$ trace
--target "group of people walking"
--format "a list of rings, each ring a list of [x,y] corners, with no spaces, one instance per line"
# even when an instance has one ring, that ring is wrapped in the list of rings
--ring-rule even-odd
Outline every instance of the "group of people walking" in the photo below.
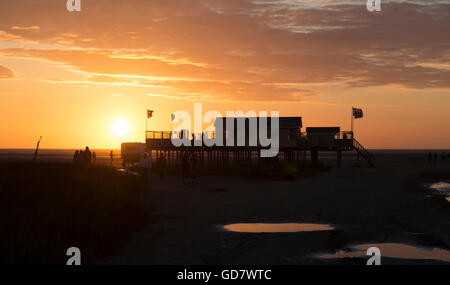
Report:
[[[158,173],[160,180],[163,180],[166,172],[167,165],[167,161],[165,153],[161,153],[157,158],[155,168],[153,165],[151,156],[147,153],[146,153],[140,158],[139,162],[138,167],[142,176],[147,183],[150,182],[150,177],[152,170]],[[183,180],[187,180],[190,177],[195,180],[198,164],[198,159],[196,155],[188,152],[183,153],[181,158],[182,166],[182,174]],[[83,150],[76,150],[73,156],[74,163],[79,164],[87,165],[88,164],[96,164],[97,156],[95,151],[91,152],[88,146]],[[113,162],[113,151],[110,152],[111,166]]]
[[[153,168],[151,156],[147,153],[146,152],[140,160],[138,165],[141,173],[144,178],[145,182],[150,182],[150,176],[152,168]],[[167,163],[166,158],[164,153],[162,153],[158,158],[156,164],[157,169],[159,173],[160,181],[164,178],[167,165]]]
[[[140,172],[144,178],[145,182],[149,182],[150,176],[152,169],[156,171],[159,175],[160,180],[163,180],[166,172],[167,166],[167,161],[166,156],[163,152],[157,158],[155,167],[153,167],[152,159],[148,153],[145,153],[140,160],[138,165]],[[183,180],[187,180],[190,177],[195,180],[197,174],[198,160],[197,156],[193,154],[187,152],[182,155],[181,159],[182,165],[182,174]]]
[[[91,152],[91,151],[87,145],[85,149],[86,150],[76,150],[73,156],[73,159],[74,163],[83,164],[96,164],[97,162],[97,155],[95,151]],[[114,155],[112,149],[109,154],[110,158],[110,164],[113,165]]]
[[[96,163],[96,155],[95,151],[91,153],[91,152],[88,146],[86,146],[85,150],[76,150],[74,154],[73,159],[75,163],[86,164]]]

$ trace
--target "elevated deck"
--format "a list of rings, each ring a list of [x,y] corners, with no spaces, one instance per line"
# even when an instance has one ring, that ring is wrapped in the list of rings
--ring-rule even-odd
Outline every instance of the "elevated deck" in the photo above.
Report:
[[[151,152],[155,151],[157,156],[161,153],[167,153],[169,160],[175,158],[177,161],[181,153],[185,152],[198,153],[202,160],[205,155],[209,158],[205,159],[212,162],[228,160],[231,157],[241,159],[251,159],[263,149],[269,148],[260,145],[259,140],[256,146],[248,145],[248,138],[245,145],[241,146],[227,146],[225,137],[222,144],[210,146],[206,145],[203,139],[215,139],[216,134],[213,132],[209,132],[198,134],[193,134],[189,136],[190,145],[187,146],[183,145],[178,147],[173,144],[171,138],[180,138],[187,137],[187,132],[156,131],[146,131],[146,145],[147,151]],[[344,131],[332,132],[332,136],[321,136],[316,134],[324,130],[327,131],[334,128],[315,128],[316,135],[313,131],[307,132],[298,132],[289,135],[288,139],[280,140],[279,152],[283,154],[283,157],[291,160],[295,160],[299,159],[302,152],[304,158],[307,151],[311,151],[311,158],[314,162],[318,160],[318,154],[320,151],[333,152],[337,152],[337,164],[340,165],[343,151],[357,151],[357,165],[359,165],[359,158],[362,157],[370,166],[374,166],[374,161],[373,157],[354,137],[352,132],[348,131]]]
[[[266,149],[258,141],[256,146],[250,145],[247,140],[244,146],[227,146],[225,137],[221,145],[207,146],[204,142],[203,138],[211,139],[215,138],[215,133],[192,134],[190,137],[190,146],[174,146],[171,139],[172,137],[181,139],[184,134],[178,132],[162,131],[146,131],[146,141],[147,149],[167,151],[170,150],[184,150],[189,149],[193,151],[199,151],[208,150],[212,151],[217,150],[225,151],[244,150],[256,151],[262,149]],[[324,141],[311,139],[306,132],[299,132],[289,137],[289,143],[280,142],[279,151],[285,151],[293,150],[302,151],[314,150],[321,151],[352,151],[354,148],[354,140],[352,132],[346,131],[336,133],[331,140]]]

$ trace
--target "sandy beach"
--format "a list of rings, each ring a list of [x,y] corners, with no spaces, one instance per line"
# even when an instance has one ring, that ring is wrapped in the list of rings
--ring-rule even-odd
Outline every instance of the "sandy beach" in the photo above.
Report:
[[[198,177],[194,183],[185,184],[179,176],[170,176],[161,181],[155,177],[150,185],[146,186],[144,198],[151,208],[149,213],[150,221],[144,229],[135,233],[126,247],[110,258],[98,260],[98,264],[342,264],[365,264],[365,258],[343,259],[318,259],[319,254],[331,254],[337,251],[345,250],[354,245],[366,243],[396,243],[428,248],[450,249],[450,204],[441,196],[433,194],[422,185],[440,179],[450,178],[450,162],[428,163],[423,156],[394,156],[387,154],[378,158],[377,167],[350,167],[351,163],[316,176],[292,181],[276,181],[218,176]],[[233,223],[317,223],[332,225],[335,230],[285,233],[243,233],[224,230],[222,226]],[[423,259],[419,260],[382,257],[383,264],[424,264],[446,263],[443,261]],[[443,254],[448,258],[448,250]]]

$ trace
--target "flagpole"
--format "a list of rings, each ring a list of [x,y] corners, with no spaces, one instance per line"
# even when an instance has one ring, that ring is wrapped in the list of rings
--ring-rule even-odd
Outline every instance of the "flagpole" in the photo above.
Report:
[[[352,138],[353,136],[354,122],[353,110],[353,106],[352,105],[351,114],[351,128]]]
[[[145,141],[147,137],[148,125],[148,110],[146,113],[146,121],[145,136],[144,135]]]
[[[146,134],[148,130],[148,119],[152,117],[153,110],[147,110],[146,115]]]

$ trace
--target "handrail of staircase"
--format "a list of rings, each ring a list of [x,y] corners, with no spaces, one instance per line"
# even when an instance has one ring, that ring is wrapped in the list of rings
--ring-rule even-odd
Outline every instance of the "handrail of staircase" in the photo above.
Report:
[[[368,160],[372,161],[372,155],[361,145],[363,144],[360,144],[354,137],[353,139],[354,143],[354,147],[360,150],[363,154],[367,156]]]

